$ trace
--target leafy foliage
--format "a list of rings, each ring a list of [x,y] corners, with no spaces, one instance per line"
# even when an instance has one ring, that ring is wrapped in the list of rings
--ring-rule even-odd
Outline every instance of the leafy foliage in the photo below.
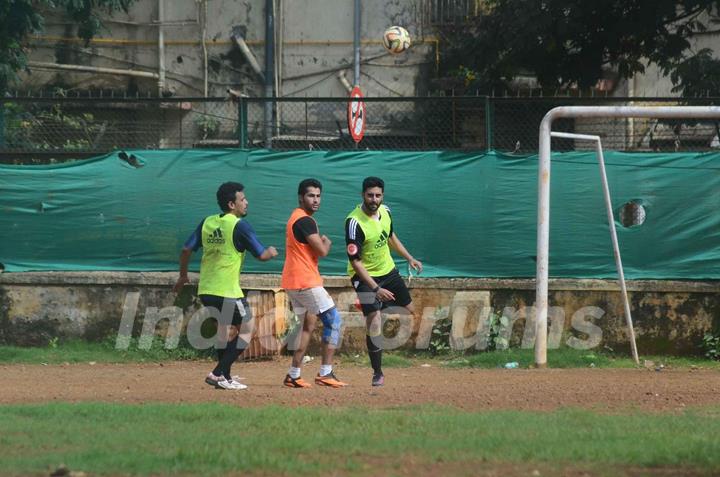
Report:
[[[440,307],[438,307],[435,312],[435,324],[431,333],[431,338],[429,342],[429,350],[433,356],[448,353],[451,349],[450,342],[451,338],[452,324],[452,319],[447,314],[447,310]]]
[[[201,115],[196,117],[194,121],[199,130],[202,135],[202,139],[207,139],[216,137],[219,131],[220,127],[220,121],[216,118],[206,115]]]
[[[712,52],[708,49],[702,49],[695,55],[682,61],[676,65],[670,76],[674,86],[673,91],[681,93],[683,97],[691,97],[708,96],[715,97],[720,96],[720,61],[712,57]]]
[[[709,51],[692,52],[691,42],[695,34],[706,31],[715,21],[719,0],[601,0],[590,2],[579,0],[488,0],[483,12],[466,25],[446,29],[441,33],[449,45],[442,62],[444,72],[461,71],[461,65],[474,71],[478,79],[474,85],[479,88],[508,87],[512,80],[523,75],[534,75],[544,88],[558,88],[576,85],[582,88],[592,87],[611,68],[621,79],[643,72],[648,64],[656,64],[664,74],[669,74],[678,91],[687,94],[706,89],[708,78],[702,76],[696,68],[701,65],[709,71],[716,71],[720,62],[711,58]]]
[[[431,334],[431,338],[429,342],[429,350],[432,356],[445,354],[449,353],[457,348],[457,343],[453,341],[452,331],[453,323],[452,317],[448,315],[448,310],[441,307],[435,311],[435,322]],[[484,339],[486,344],[485,351],[507,350],[509,346],[509,341],[505,336],[511,323],[509,319],[503,315],[493,311],[488,316],[484,327],[485,333]]]
[[[8,126],[5,139],[8,148],[13,149],[48,151],[64,150],[69,151],[85,149],[89,148],[103,130],[104,126],[96,120],[93,114],[84,112],[79,113],[65,110],[61,103],[53,104],[49,107],[42,105],[33,105],[29,106],[12,102],[4,103],[5,120]]]
[[[702,344],[701,346],[704,352],[705,356],[709,359],[716,360],[720,360],[720,335],[718,336],[708,333],[703,336]]]
[[[136,0],[5,0],[0,2],[0,95],[6,91],[10,82],[16,78],[16,72],[27,67],[28,36],[41,33],[44,29],[45,12],[52,10],[62,11],[73,21],[77,24],[77,36],[88,41],[104,28],[98,13],[101,11],[112,12],[120,10],[127,12],[129,8]]]
[[[487,317],[488,323],[486,328],[487,332],[487,351],[506,350],[509,346],[509,340],[503,336],[503,331],[507,329],[510,325],[509,319],[503,315],[493,312]]]

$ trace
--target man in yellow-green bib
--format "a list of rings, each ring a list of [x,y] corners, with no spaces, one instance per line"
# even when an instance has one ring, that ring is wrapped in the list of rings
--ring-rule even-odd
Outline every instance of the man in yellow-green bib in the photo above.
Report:
[[[409,292],[396,267],[391,254],[391,249],[396,251],[407,260],[410,266],[419,273],[422,271],[422,263],[414,258],[406,249],[393,229],[392,219],[389,208],[383,204],[384,190],[384,181],[377,177],[366,177],[362,185],[362,196],[363,202],[347,215],[345,226],[345,233],[348,261],[347,271],[358,296],[366,320],[367,332],[366,341],[373,371],[372,386],[381,386],[385,383],[382,368],[382,335],[381,310],[390,307],[403,307],[413,315],[414,309]]]
[[[250,320],[251,310],[240,286],[240,275],[246,251],[250,251],[254,257],[262,261],[268,261],[279,254],[274,247],[265,247],[258,239],[253,229],[247,221],[241,219],[247,215],[248,202],[245,196],[243,184],[235,182],[226,182],[220,186],[216,194],[218,205],[223,213],[208,216],[202,221],[186,242],[180,256],[180,274],[174,289],[176,293],[188,282],[188,266],[191,254],[202,247],[203,253],[201,261],[198,294],[203,306],[214,308],[218,318],[218,363],[214,370],[207,375],[205,382],[217,388],[232,390],[240,390],[248,388],[231,375],[231,367],[247,343],[238,344],[241,322]]]

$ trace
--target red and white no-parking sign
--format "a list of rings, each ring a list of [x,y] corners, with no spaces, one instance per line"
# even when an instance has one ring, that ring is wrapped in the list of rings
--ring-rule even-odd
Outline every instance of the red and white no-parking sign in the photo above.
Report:
[[[359,87],[355,85],[350,94],[350,100],[348,104],[348,128],[353,139],[357,143],[361,141],[364,135],[366,123],[366,110],[361,91]]]

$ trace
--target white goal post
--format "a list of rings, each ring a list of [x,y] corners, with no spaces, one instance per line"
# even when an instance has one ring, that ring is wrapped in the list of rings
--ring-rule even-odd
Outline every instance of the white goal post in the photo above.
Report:
[[[547,367],[547,342],[549,231],[550,203],[551,136],[568,137],[596,141],[598,159],[601,167],[601,174],[610,224],[621,289],[625,303],[625,309],[634,361],[638,363],[637,352],[622,268],[609,199],[609,193],[604,173],[602,150],[599,136],[580,135],[552,132],[552,123],[557,118],[644,118],[685,119],[689,118],[710,119],[720,119],[720,107],[712,106],[680,106],[658,107],[614,106],[595,107],[591,106],[564,106],[552,109],[544,117],[540,125],[539,136],[538,195],[536,292],[536,324],[535,365],[539,368]]]

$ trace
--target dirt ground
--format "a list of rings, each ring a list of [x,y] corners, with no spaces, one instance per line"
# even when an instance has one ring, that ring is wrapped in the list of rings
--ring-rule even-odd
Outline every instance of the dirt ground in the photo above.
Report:
[[[578,407],[610,412],[633,409],[656,412],[677,412],[689,407],[720,404],[720,372],[700,369],[665,369],[661,371],[624,369],[522,369],[508,370],[450,369],[434,366],[386,369],[386,386],[379,388],[370,387],[371,369],[352,364],[336,366],[336,374],[351,385],[342,389],[314,386],[308,389],[290,389],[280,385],[289,364],[289,359],[260,362],[239,362],[233,368],[233,374],[239,374],[250,388],[240,391],[216,390],[204,383],[204,377],[212,367],[211,362],[180,362],[139,364],[0,365],[0,404],[24,403],[98,401],[126,403],[163,402],[221,402],[243,406],[279,405],[286,406],[366,406],[389,407],[435,403],[472,411],[504,409],[548,411],[564,407]],[[303,378],[313,378],[320,366],[314,362],[304,366]],[[28,379],[35,383],[30,393],[27,386]]]

